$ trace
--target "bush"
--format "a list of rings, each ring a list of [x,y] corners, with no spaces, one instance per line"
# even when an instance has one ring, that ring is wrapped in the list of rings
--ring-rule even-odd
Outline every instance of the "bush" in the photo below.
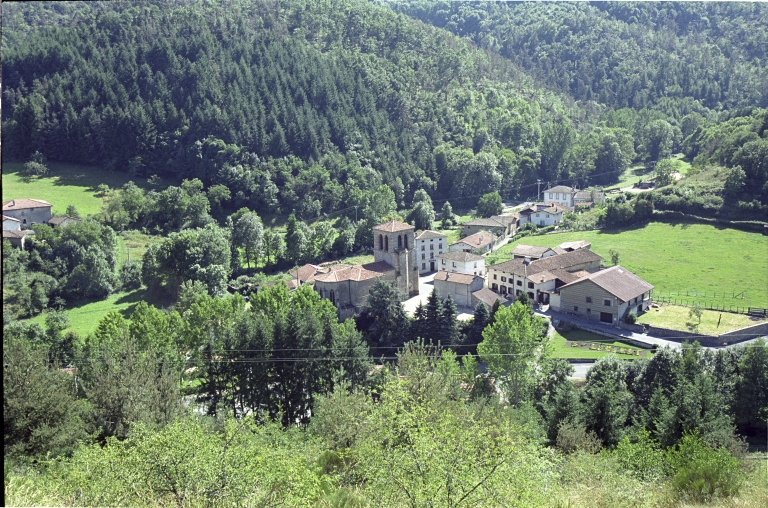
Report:
[[[629,438],[625,436],[617,445],[616,449],[611,452],[618,462],[620,467],[642,481],[652,481],[664,476],[667,468],[666,460],[663,452],[657,442],[650,438],[650,432],[643,430],[638,433],[637,442],[631,442]]]
[[[724,448],[709,448],[701,439],[697,433],[684,436],[676,449],[670,449],[667,459],[672,468],[674,474],[672,482],[674,488],[684,500],[700,503],[707,503],[717,497],[727,497],[737,495],[742,483],[738,460]]]
[[[602,447],[601,441],[593,431],[588,432],[583,424],[571,420],[567,420],[559,423],[556,443],[556,447],[564,453],[571,453],[580,450],[592,454],[598,453]]]
[[[637,315],[633,312],[631,312],[626,316],[625,321],[628,324],[635,324],[637,320]]]
[[[142,264],[139,262],[134,262],[132,263],[126,263],[121,267],[120,276],[120,283],[122,290],[127,291],[141,288],[142,282],[141,276],[142,270]]]

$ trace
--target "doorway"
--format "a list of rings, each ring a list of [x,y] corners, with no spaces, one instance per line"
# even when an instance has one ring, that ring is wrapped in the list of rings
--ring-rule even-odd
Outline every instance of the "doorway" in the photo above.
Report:
[[[612,324],[613,320],[613,316],[611,313],[601,312],[600,315],[600,322]]]
[[[430,271],[434,271],[433,272],[436,270],[435,267],[435,263],[434,261],[430,261]]]

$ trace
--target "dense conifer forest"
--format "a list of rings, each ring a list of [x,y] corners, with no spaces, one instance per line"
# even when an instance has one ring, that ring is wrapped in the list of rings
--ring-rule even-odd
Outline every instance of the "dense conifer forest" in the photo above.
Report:
[[[468,322],[458,320],[456,302],[433,291],[411,316],[405,313],[396,287],[376,281],[363,313],[339,323],[336,306],[306,285],[290,291],[277,273],[298,265],[369,254],[375,224],[397,218],[427,229],[456,227],[454,210],[494,216],[506,203],[536,197],[539,182],[597,189],[615,186],[633,168],[653,176],[659,188],[642,195],[624,194],[582,215],[570,214],[561,228],[616,227],[646,222],[661,211],[754,225],[768,217],[768,8],[759,3],[591,2],[391,2],[380,0],[151,0],[145,1],[4,3],[2,14],[2,159],[24,168],[29,181],[45,176],[50,161],[89,165],[133,180],[116,189],[98,186],[103,211],[64,228],[37,224],[25,251],[2,244],[5,498],[8,505],[125,506],[692,506],[763,506],[768,503],[764,459],[768,398],[768,348],[763,340],[716,350],[689,343],[630,362],[606,355],[577,383],[567,360],[552,358],[547,323],[524,297],[511,306],[479,304]],[[130,312],[109,312],[87,336],[70,331],[66,308],[119,293],[138,299]],[[122,259],[120,245],[128,232],[148,241],[140,259]],[[66,215],[79,216],[73,202]]]

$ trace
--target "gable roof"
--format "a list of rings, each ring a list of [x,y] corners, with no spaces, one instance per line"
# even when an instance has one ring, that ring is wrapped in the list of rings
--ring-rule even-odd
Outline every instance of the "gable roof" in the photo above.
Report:
[[[561,290],[590,281],[625,302],[643,294],[653,289],[653,286],[639,277],[619,265],[593,273],[579,279],[562,287]]]
[[[566,242],[559,245],[558,247],[566,251],[569,251],[581,249],[588,249],[592,246],[590,242],[583,240],[578,241]]]
[[[447,238],[447,235],[431,230],[424,230],[418,234],[415,238],[417,240],[421,240],[441,238]]]
[[[478,218],[470,220],[462,224],[462,226],[469,226],[492,227],[505,227],[505,224],[496,218],[492,217],[490,218]]]
[[[294,282],[297,278],[301,284],[302,283],[313,281],[317,273],[323,273],[323,268],[317,265],[309,264],[305,264],[297,269],[289,272]]]
[[[448,260],[464,262],[485,260],[486,259],[482,256],[468,252],[458,251],[451,251],[438,254],[437,258],[443,258]]]
[[[469,285],[473,283],[477,279],[482,279],[482,277],[471,275],[459,273],[443,271],[442,270],[435,273],[434,280],[437,281],[442,281],[454,283],[458,284]]]
[[[52,205],[46,201],[34,199],[23,198],[3,202],[2,209],[4,211],[11,211],[21,209],[29,209],[38,208],[51,207]]]
[[[415,229],[414,226],[401,222],[392,220],[385,223],[377,225],[372,229],[386,232],[400,232]]]
[[[383,276],[386,272],[393,271],[393,267],[384,261],[379,261],[362,265],[346,266],[341,266],[337,269],[328,273],[319,274],[315,275],[315,281],[324,282],[360,281]]]
[[[539,258],[543,256],[546,252],[552,250],[551,248],[547,247],[534,246],[525,244],[518,244],[512,251],[513,255],[528,257],[532,257]]]
[[[472,296],[476,298],[481,301],[489,307],[493,307],[494,304],[497,300],[503,303],[507,303],[505,298],[486,287],[482,288],[482,289],[472,292]]]
[[[72,217],[66,216],[58,216],[54,217],[47,221],[48,224],[52,226],[58,226],[64,224],[68,222],[80,222],[80,219]]]
[[[566,186],[561,186],[559,185],[545,190],[544,192],[563,193],[572,193],[576,190],[574,188]]]
[[[578,250],[544,258],[535,260],[526,265],[524,259],[517,258],[491,266],[489,269],[494,269],[522,276],[529,277],[544,271],[549,271],[556,275],[558,274],[558,270],[567,271],[573,267],[585,263],[603,260],[600,256],[589,250],[583,249]]]
[[[31,230],[2,230],[2,238],[8,238],[8,239],[12,238],[17,239],[24,238]]]
[[[482,247],[494,242],[496,237],[491,232],[487,231],[480,231],[461,239],[450,245],[455,245],[460,243],[464,243],[476,248]]]

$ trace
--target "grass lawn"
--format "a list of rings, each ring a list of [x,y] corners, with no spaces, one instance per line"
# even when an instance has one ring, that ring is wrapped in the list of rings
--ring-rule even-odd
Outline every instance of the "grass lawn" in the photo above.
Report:
[[[2,201],[18,198],[42,199],[52,204],[53,215],[63,215],[68,205],[73,204],[83,217],[101,212],[103,201],[96,188],[101,184],[106,184],[112,189],[119,188],[132,179],[136,185],[143,188],[150,188],[145,179],[131,177],[128,173],[106,170],[93,166],[56,162],[48,162],[49,174],[44,177],[29,177],[24,174],[22,162],[3,162],[2,170]],[[174,183],[161,179],[160,187],[164,188]]]
[[[549,340],[552,347],[552,357],[559,358],[598,359],[610,354],[609,353],[574,347],[565,346],[567,341],[591,342],[623,347],[637,348],[628,344],[611,340],[603,336],[581,330],[572,330],[560,333],[556,330],[554,336]],[[641,357],[620,354],[616,356],[622,359],[629,359],[633,360]]]
[[[662,304],[659,308],[653,309],[638,317],[637,323],[648,324],[675,330],[689,331],[686,325],[687,322],[696,321],[696,319],[689,317],[690,308],[676,305]],[[707,335],[715,335],[759,323],[759,320],[754,320],[747,315],[707,310],[703,310],[698,332]]]
[[[768,237],[755,233],[718,227],[706,224],[672,224],[653,222],[637,228],[612,230],[559,233],[526,237],[502,247],[496,254],[499,263],[511,259],[511,250],[519,243],[553,247],[567,241],[586,240],[592,243],[591,250],[604,258],[604,264],[610,264],[610,249],[618,251],[620,264],[655,286],[654,293],[665,296],[682,296],[692,304],[695,300],[702,305],[711,304],[730,306],[768,308]]]
[[[96,328],[100,320],[108,313],[112,311],[119,311],[125,318],[129,317],[138,303],[146,299],[146,290],[142,289],[127,292],[123,292],[110,295],[107,299],[83,304],[76,307],[65,309],[69,318],[70,326],[67,330],[73,330],[83,337],[93,332]],[[29,320],[44,325],[45,321],[45,312]]]

